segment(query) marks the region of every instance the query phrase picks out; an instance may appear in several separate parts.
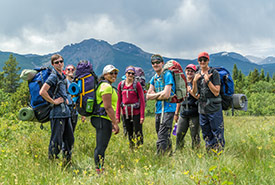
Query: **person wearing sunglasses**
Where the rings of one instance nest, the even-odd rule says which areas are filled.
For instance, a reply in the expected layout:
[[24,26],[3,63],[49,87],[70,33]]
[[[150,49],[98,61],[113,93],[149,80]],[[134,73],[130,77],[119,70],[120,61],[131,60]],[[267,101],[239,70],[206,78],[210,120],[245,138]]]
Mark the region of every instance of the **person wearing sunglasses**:
[[118,98],[116,91],[112,85],[116,81],[119,70],[112,65],[106,65],[103,70],[102,77],[101,75],[99,79],[99,83],[96,92],[96,101],[97,107],[96,105],[95,115],[91,115],[91,122],[93,126],[96,130],[96,147],[94,153],[94,159],[96,167],[96,171],[98,174],[103,172],[104,168],[103,168],[105,157],[105,150],[106,150],[111,137],[112,131],[116,134],[120,133],[119,132],[119,128],[115,113],[116,109],[116,106]]
[[150,82],[150,86],[147,93],[147,100],[156,100],[155,122],[156,130],[158,137],[157,144],[156,142],[157,148],[157,154],[163,154],[169,151],[171,151],[172,147],[171,137],[172,126],[176,109],[176,103],[170,103],[167,101],[169,97],[174,95],[175,89],[175,82],[172,74],[168,69],[163,75],[163,67],[164,63],[163,59],[160,55],[156,54],[157,55],[152,55],[151,59],[151,63],[153,68],[156,73],[152,78]]
[[198,104],[197,99],[200,97],[195,94],[192,93],[192,83],[197,69],[195,65],[193,64],[188,64],[185,69],[185,73],[187,78],[187,96],[183,102],[177,104],[177,108],[175,114],[175,121],[177,122],[176,141],[176,150],[181,149],[184,147],[184,138],[188,130],[189,127],[190,129],[190,133],[192,141],[192,147],[193,149],[199,147],[200,143],[200,126],[199,121]]
[[[77,113],[75,105],[71,98],[71,95],[67,92],[69,97],[68,99],[69,103],[68,105],[71,111],[71,118],[73,130],[74,132],[77,124],[78,118],[78,111]],[[66,79],[67,89],[68,89],[73,80],[74,76],[74,73],[76,69],[74,65],[70,64],[66,66],[65,71]]]
[[[53,67],[53,71],[43,85],[40,91],[40,95],[48,102],[53,105],[53,107],[50,113],[51,131],[51,135],[48,152],[49,156],[49,159],[59,158],[58,155],[62,149],[64,159],[65,158],[68,163],[71,159],[72,149],[74,141],[73,129],[72,127],[70,110],[68,106],[68,99],[66,83],[66,78],[63,73],[64,61],[62,56],[58,54],[51,55],[51,63]],[[52,96],[56,88],[58,88],[56,92],[55,97]]]
[[144,121],[145,102],[143,90],[141,84],[135,78],[135,68],[132,66],[128,66],[125,71],[126,79],[122,81],[118,84],[118,97],[117,106],[116,111],[117,109],[116,116],[117,122],[120,122],[120,118],[121,110],[122,108],[123,121],[123,125],[124,123],[127,131],[130,147],[132,150],[136,143],[138,148],[143,142],[143,138],[142,125]]
[[209,66],[209,62],[210,58],[207,52],[203,52],[198,55],[198,61],[200,69],[195,76],[193,81],[193,85],[192,94],[199,94],[198,104],[199,120],[202,131],[203,137],[205,141],[205,146],[208,151],[212,149],[220,151],[223,150],[225,144],[224,133],[224,125],[222,109],[221,101],[220,88],[220,77],[217,71]]

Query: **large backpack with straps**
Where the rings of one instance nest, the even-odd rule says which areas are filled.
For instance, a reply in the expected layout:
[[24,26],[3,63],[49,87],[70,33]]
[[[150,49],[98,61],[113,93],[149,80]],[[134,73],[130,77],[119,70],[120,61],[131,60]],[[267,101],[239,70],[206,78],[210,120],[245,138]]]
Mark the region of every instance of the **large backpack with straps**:
[[164,81],[163,77],[164,73],[168,70],[171,71],[172,74],[175,82],[175,87],[176,91],[175,91],[173,96],[169,98],[169,102],[172,103],[179,103],[183,101],[187,94],[187,81],[182,68],[180,64],[174,60],[169,60],[163,67],[162,78]]
[[96,96],[95,92],[97,84],[97,77],[93,69],[92,64],[88,61],[80,61],[77,66],[76,68],[75,75],[73,82],[69,87],[68,92],[72,95],[74,103],[75,101],[76,103],[76,109],[80,115],[85,116],[91,116],[93,113],[94,104]]
[[[53,107],[53,105],[48,102],[39,94],[40,90],[50,75],[51,73],[55,73],[55,71],[48,67],[42,67],[40,68],[36,68],[33,70],[23,70],[21,74],[21,78],[25,80],[28,80],[28,84],[30,95],[30,105],[35,117],[38,122],[43,123],[49,121],[50,110],[51,111]],[[53,93],[54,94],[50,94],[54,99],[55,97],[58,89],[61,82],[61,80],[59,80],[57,84]],[[30,112],[25,112],[23,111],[21,115],[21,119],[22,117],[24,121],[28,121],[27,120],[23,118],[28,118]]]
[[[143,69],[139,67],[134,67],[135,71],[135,78],[133,84],[133,89],[138,95],[137,88],[137,82],[139,82],[143,90],[145,102],[146,100],[146,92],[147,94],[146,85],[146,81],[145,74]],[[124,88],[123,90],[123,88],[125,84],[126,75],[125,77],[125,74],[122,78],[121,87],[120,87],[121,92],[125,90]],[[127,91],[129,91],[128,89]]]
[[222,100],[222,108],[223,110],[227,110],[231,107],[232,107],[233,96],[234,92],[234,82],[228,70],[223,67],[212,67],[212,68],[217,70],[219,74],[221,83],[220,92],[220,93]]

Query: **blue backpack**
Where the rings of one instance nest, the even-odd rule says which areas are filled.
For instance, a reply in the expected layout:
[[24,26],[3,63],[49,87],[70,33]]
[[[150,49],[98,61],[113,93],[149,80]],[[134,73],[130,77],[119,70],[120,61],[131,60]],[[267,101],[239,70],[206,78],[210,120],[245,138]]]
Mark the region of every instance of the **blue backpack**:
[[[53,71],[49,68],[43,67],[33,69],[37,71],[37,73],[28,83],[30,95],[30,104],[34,112],[34,114],[38,122],[43,123],[49,121],[49,117],[51,109],[52,109],[53,105],[52,105],[40,96],[39,92],[41,88],[48,78]],[[49,94],[52,95],[50,96],[54,98],[57,92],[61,80],[58,82],[54,91],[53,94]]]
[[232,108],[232,103],[233,99],[232,99],[234,92],[234,82],[228,70],[223,67],[212,67],[210,68],[215,69],[218,71],[220,78],[221,83],[220,94],[222,98],[222,109],[224,110],[228,110],[231,106]]

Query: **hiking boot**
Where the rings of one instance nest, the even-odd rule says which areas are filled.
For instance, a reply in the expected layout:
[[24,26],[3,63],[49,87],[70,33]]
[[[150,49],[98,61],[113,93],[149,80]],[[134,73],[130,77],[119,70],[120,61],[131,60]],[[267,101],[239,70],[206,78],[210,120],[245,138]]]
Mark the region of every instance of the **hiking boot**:
[[98,175],[103,174],[103,173],[105,169],[103,168],[99,169],[96,169],[96,172]]

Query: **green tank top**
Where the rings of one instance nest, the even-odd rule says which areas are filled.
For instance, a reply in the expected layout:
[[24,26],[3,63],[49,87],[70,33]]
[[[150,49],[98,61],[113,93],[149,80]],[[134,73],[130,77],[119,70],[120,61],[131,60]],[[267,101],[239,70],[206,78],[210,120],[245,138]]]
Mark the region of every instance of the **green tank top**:
[[[100,84],[96,91],[96,98],[97,104],[99,104],[103,101],[102,96],[106,94],[112,94],[112,109],[113,107],[114,111],[116,111],[116,107],[118,99],[118,96],[116,92],[112,86],[108,83],[106,82],[104,82]],[[94,115],[91,117],[99,117],[104,118],[111,121],[110,117],[108,115],[106,116]],[[103,102],[100,106],[100,107],[104,107],[104,106]]]

